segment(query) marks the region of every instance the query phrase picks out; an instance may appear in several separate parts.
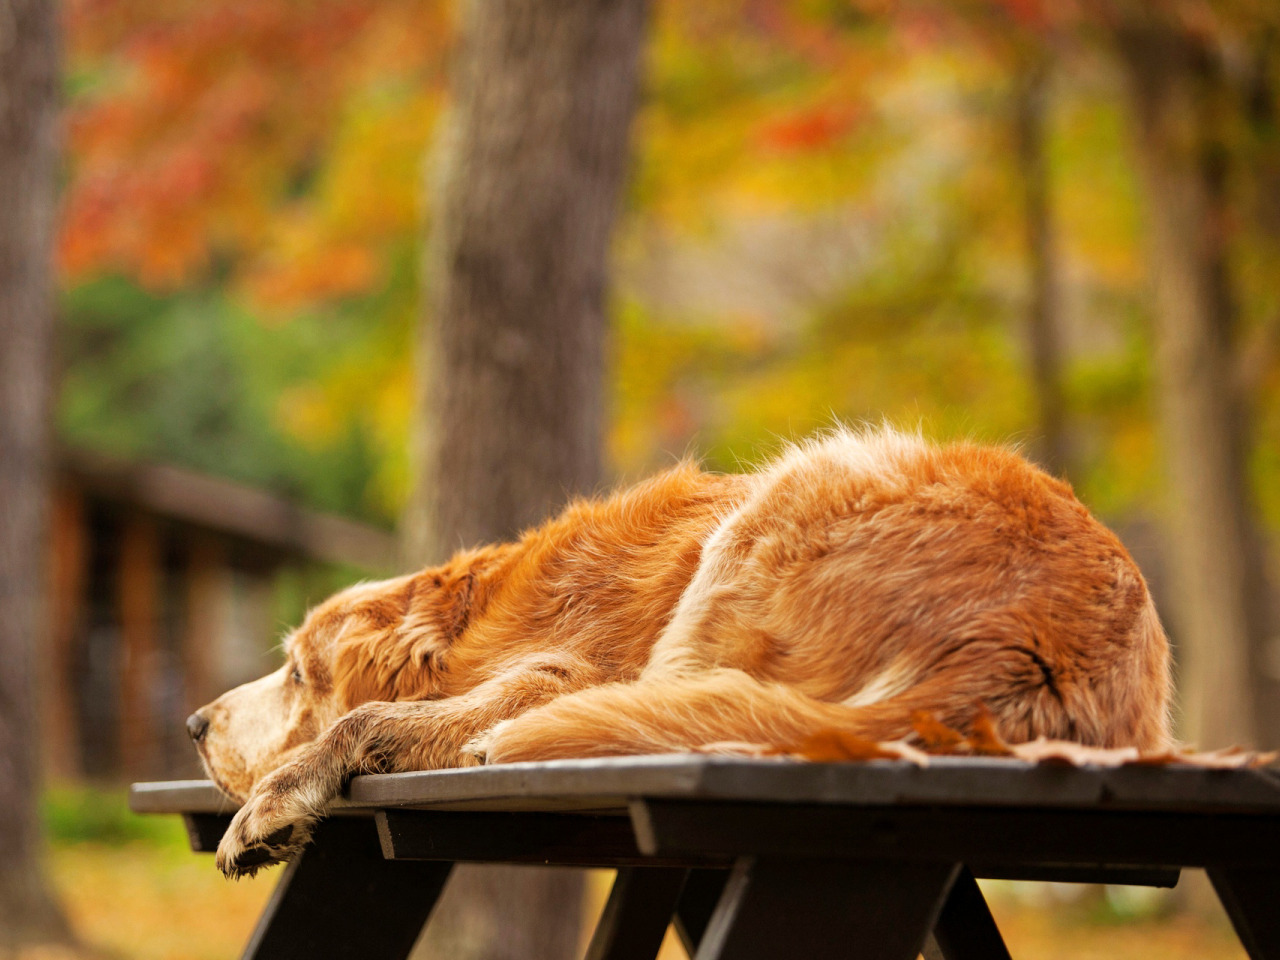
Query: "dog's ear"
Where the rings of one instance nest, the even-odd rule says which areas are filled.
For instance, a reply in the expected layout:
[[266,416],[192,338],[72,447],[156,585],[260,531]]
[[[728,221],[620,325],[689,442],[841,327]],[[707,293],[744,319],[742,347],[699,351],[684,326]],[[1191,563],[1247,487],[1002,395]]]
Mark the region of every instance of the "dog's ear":
[[449,648],[465,630],[487,595],[482,574],[485,565],[481,558],[464,553],[442,567],[427,570],[397,584],[396,588],[350,614],[357,622],[349,624],[336,650],[335,673],[339,696],[347,709],[370,700],[422,699],[435,693],[446,667]]
[[[406,617],[406,625],[412,620],[415,626],[433,628],[440,634],[446,645],[453,642],[466,628],[469,623],[476,594],[477,576],[471,569],[458,570],[447,568],[419,576],[428,579],[427,585],[418,584],[413,596],[419,598],[416,603],[412,599]],[[411,585],[419,582],[417,577]]]

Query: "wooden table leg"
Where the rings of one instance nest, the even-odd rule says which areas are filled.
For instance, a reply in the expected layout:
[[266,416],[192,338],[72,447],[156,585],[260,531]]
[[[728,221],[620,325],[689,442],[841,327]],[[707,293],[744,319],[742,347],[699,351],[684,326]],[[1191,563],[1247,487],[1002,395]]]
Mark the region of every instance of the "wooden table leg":
[[735,868],[696,955],[698,960],[774,960],[779,957],[852,958],[859,960],[914,960],[935,923],[959,868],[956,864],[742,858]]
[[1243,945],[1251,960],[1280,960],[1280,869],[1216,867],[1207,867],[1208,875]]
[[932,949],[926,948],[925,953],[927,960],[932,960],[935,954],[945,960],[1012,960],[983,895],[971,871],[965,866],[959,872],[944,903],[932,934]]
[[375,827],[371,820],[334,818],[320,823],[311,846],[287,866],[242,956],[247,960],[316,960],[359,957],[374,960],[402,960],[409,954],[443,888],[453,864],[434,861],[401,862],[384,860]]
[[690,870],[676,909],[675,928],[689,957],[695,956],[716,908],[724,892],[729,876],[729,870],[701,868]]
[[619,869],[611,892],[586,954],[586,960],[652,960],[656,957],[676,908],[688,871],[681,868],[624,867]]

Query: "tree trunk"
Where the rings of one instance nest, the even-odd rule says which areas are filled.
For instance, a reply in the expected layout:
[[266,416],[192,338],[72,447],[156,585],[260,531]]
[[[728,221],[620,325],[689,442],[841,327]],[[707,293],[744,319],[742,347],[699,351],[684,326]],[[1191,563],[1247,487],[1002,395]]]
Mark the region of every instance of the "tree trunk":
[[1048,471],[1058,476],[1069,475],[1069,454],[1065,423],[1065,403],[1062,379],[1059,284],[1050,199],[1050,186],[1046,149],[1045,121],[1049,74],[1048,55],[1032,52],[1015,77],[1014,128],[1024,203],[1023,212],[1030,276],[1027,329],[1033,379],[1039,417],[1039,438],[1035,456]]
[[627,153],[627,134],[634,109],[645,0],[491,0],[466,4],[453,110],[442,143],[426,281],[432,308],[424,332],[418,484],[407,520],[408,545],[413,558],[441,557],[466,544],[507,537],[543,517],[572,492],[590,489],[600,480],[606,259]]
[[[422,327],[417,428],[414,443],[418,482],[403,525],[407,554],[414,563],[438,562],[461,546],[511,538],[579,492],[590,491],[601,479],[606,265],[635,103],[646,0],[475,0],[465,5],[453,107],[441,141],[426,278],[429,308]],[[578,872],[488,869],[458,875],[422,952],[431,956],[554,957],[573,955],[583,887]]]
[[0,837],[0,954],[23,944],[68,940],[67,926],[48,891],[39,863],[37,714],[33,691],[37,688],[36,650],[45,633],[44,580],[48,553],[46,539],[50,487],[50,447],[53,308],[51,268],[57,156],[58,53],[56,12],[50,0],[0,0],[0,612]]
[[1173,514],[1176,635],[1179,641],[1184,735],[1205,748],[1257,742],[1252,653],[1266,637],[1260,540],[1247,485],[1245,415],[1234,376],[1235,328],[1226,246],[1225,156],[1214,125],[1221,120],[1223,81],[1212,58],[1189,39],[1153,22],[1122,31],[1120,44],[1137,114],[1137,153],[1145,194],[1156,347],[1158,405],[1169,468]]

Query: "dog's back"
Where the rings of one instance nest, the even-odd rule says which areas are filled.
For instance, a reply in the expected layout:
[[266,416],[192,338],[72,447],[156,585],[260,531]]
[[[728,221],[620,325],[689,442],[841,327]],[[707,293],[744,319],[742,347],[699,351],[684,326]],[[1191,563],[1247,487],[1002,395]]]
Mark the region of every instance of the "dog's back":
[[[1044,736],[1098,745],[1168,746],[1169,650],[1144,581],[1119,539],[1089,515],[1067,487],[1006,449],[968,444],[936,446],[902,432],[838,432],[796,447],[737,487],[722,519],[707,533],[697,566],[636,685],[588,690],[540,708],[490,740],[490,760],[558,756],[681,749],[717,740],[788,743],[830,727],[880,741],[912,736],[912,715],[924,710],[953,727],[967,728],[982,706],[991,711],[999,733],[1013,742]],[[513,750],[517,730],[540,726],[541,752]]]

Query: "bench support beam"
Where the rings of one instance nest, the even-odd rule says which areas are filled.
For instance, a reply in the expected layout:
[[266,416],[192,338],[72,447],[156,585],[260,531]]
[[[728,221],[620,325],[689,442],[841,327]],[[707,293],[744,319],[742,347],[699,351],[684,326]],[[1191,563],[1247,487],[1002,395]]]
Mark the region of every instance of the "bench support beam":
[[586,960],[652,960],[656,957],[679,900],[688,872],[679,868],[663,868],[626,867],[619,869],[611,892],[586,954]]
[[1207,873],[1243,945],[1251,960],[1280,960],[1280,913],[1276,912],[1280,904],[1280,869],[1248,869],[1221,867],[1208,867]]
[[373,957],[402,960],[409,954],[443,888],[453,864],[446,862],[397,862],[384,860],[374,825],[367,819],[333,818],[318,825],[313,843],[287,866],[243,954],[244,960],[311,960],[318,957]]
[[696,960],[770,960],[784,955],[819,959],[855,956],[862,960],[915,960],[935,923],[959,867],[954,864],[909,864],[872,861],[794,860],[743,857],[736,866],[696,954]]

